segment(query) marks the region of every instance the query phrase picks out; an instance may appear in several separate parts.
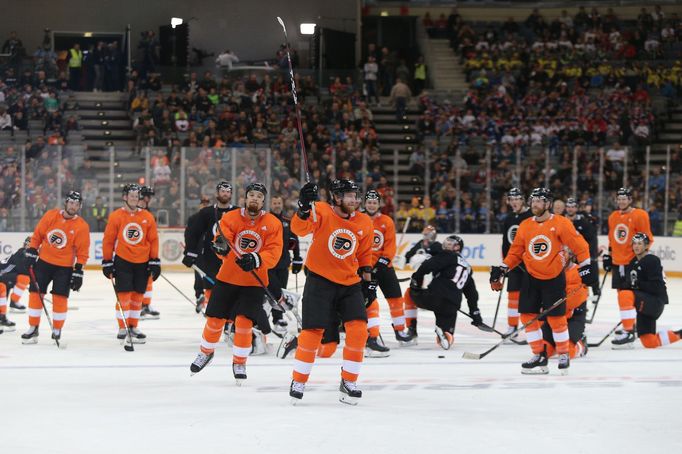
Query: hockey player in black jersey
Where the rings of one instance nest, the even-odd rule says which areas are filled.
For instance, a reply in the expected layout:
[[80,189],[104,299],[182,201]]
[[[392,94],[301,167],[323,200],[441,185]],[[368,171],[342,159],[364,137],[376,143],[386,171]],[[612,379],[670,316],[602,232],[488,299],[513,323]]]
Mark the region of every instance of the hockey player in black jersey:
[[[591,260],[591,273],[596,276],[598,275],[598,243],[597,228],[585,214],[578,212],[578,204],[575,198],[568,198],[565,203],[565,211],[564,216],[573,222],[576,229],[584,238],[588,244]],[[598,296],[601,292],[599,285],[596,281],[592,288],[593,295]]]
[[[665,276],[660,259],[656,256],[649,253],[650,240],[647,234],[639,232],[632,237],[632,248],[635,256],[626,268],[627,289],[623,290],[623,295],[633,303],[637,312],[636,319],[636,331],[640,341],[645,348],[655,348],[679,341],[682,335],[682,329],[674,331],[666,330],[657,332],[656,321],[661,315],[668,300]],[[630,331],[620,331],[612,341],[613,349],[625,349],[634,347],[635,334]]]
[[[511,209],[503,221],[503,233],[502,254],[503,260],[507,255],[509,250],[521,222],[532,216],[532,212],[528,207],[522,191],[518,188],[511,188],[507,194],[507,201]],[[522,282],[525,277],[524,271],[518,267],[507,273],[508,315],[507,314],[508,323],[507,333],[511,332],[517,327],[519,320],[519,299]]]
[[422,230],[423,239],[415,244],[405,255],[405,261],[414,269],[418,268],[422,262],[439,252],[442,248],[441,243],[436,241],[437,235],[436,229],[432,225],[428,225]]
[[[474,322],[482,323],[478,306],[478,293],[472,275],[471,266],[457,253],[463,245],[462,239],[456,235],[450,235],[444,241],[440,251],[422,263],[418,270],[413,274],[410,283],[410,287],[405,294],[406,307],[414,306],[434,312],[436,319],[436,329],[437,343],[444,349],[449,349],[454,341],[454,333],[457,316],[457,312],[461,305],[462,294],[466,297],[468,306]],[[423,288],[424,276],[428,273],[433,273],[433,279],[426,289]],[[412,325],[416,334],[416,318]]]
[[[201,209],[196,213],[189,217],[185,234],[185,249],[182,263],[189,268],[196,265],[207,274],[213,282],[222,262],[213,251],[211,247],[216,231],[216,225],[224,213],[237,208],[231,204],[232,194],[232,185],[228,182],[223,180],[216,185],[216,203]],[[213,284],[208,280],[195,273],[195,290],[197,290],[197,313],[201,311],[202,306],[208,301]]]

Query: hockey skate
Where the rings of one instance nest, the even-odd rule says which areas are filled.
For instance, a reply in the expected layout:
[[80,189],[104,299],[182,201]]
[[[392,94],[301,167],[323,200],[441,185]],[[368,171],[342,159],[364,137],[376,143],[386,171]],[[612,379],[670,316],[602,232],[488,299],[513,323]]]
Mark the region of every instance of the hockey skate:
[[16,323],[9,320],[5,314],[0,314],[0,329],[1,329],[6,332],[14,332],[16,329]]
[[20,313],[25,313],[26,309],[26,306],[25,306],[20,303],[9,302],[9,307],[11,312]]
[[279,358],[284,359],[293,351],[295,351],[298,345],[297,337],[291,333],[287,333],[282,339],[275,355]]
[[58,341],[61,340],[61,329],[54,329],[52,333],[51,338]]
[[214,353],[206,354],[201,351],[190,366],[191,376],[203,370],[212,360],[214,356]]
[[365,350],[364,357],[369,358],[377,358],[388,357],[390,354],[390,349],[384,345],[382,340],[378,337],[368,337]]
[[544,350],[540,353],[534,355],[531,359],[526,362],[522,363],[522,368],[521,373],[523,374],[532,375],[549,374],[548,361],[546,352]]
[[454,341],[454,337],[451,333],[447,331],[443,331],[438,325],[435,329],[436,337],[436,342],[442,349],[447,350],[453,345]]
[[570,364],[570,359],[569,354],[565,353],[559,355],[558,360],[558,370],[561,375],[568,375]]
[[340,385],[339,389],[340,393],[339,397],[339,401],[346,404],[351,405],[357,405],[359,402],[359,400],[362,396],[362,391],[357,388],[356,382],[353,382],[342,379]]
[[617,331],[614,338],[611,342],[612,346],[612,349],[617,350],[633,349],[636,336],[633,331]]
[[305,387],[305,383],[299,382],[292,380],[290,388],[289,394],[291,398],[291,405],[295,405],[301,401],[304,393]]
[[21,335],[22,340],[22,344],[28,345],[31,344],[37,344],[38,342],[39,330],[37,326],[31,326],[27,332]]
[[120,328],[116,336],[118,340],[123,341],[126,339],[127,335],[127,330],[124,328]]
[[[417,337],[411,333],[409,329],[401,331],[394,328],[395,337],[401,347],[407,347],[417,345]],[[414,332],[416,333],[416,327]]]
[[141,332],[137,327],[130,327],[130,332],[132,340],[132,343],[139,344],[145,344],[146,342],[146,335]]
[[160,313],[156,310],[151,305],[143,305],[141,310],[140,317],[141,320],[158,320],[160,317]]
[[261,331],[256,328],[252,328],[252,348],[250,356],[254,356],[263,355],[267,353],[267,348],[266,337]]
[[504,341],[504,344],[511,344],[515,343],[511,339],[518,340],[519,335],[520,331],[518,331],[514,334],[510,336],[509,335],[515,331],[517,327],[508,326],[508,328],[504,335],[507,336]]
[[246,369],[246,365],[244,364],[239,364],[233,363],[232,365],[233,373],[235,380],[237,386],[241,386],[243,382],[247,379]]

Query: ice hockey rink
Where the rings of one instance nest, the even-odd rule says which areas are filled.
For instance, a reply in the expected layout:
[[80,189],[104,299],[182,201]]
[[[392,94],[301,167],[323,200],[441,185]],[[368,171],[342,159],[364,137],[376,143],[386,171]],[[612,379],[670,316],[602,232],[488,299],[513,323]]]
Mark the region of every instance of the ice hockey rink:
[[[211,452],[391,452],[487,452],[617,453],[660,452],[682,447],[679,422],[682,409],[682,343],[647,351],[638,343],[634,350],[612,351],[608,340],[599,348],[591,348],[586,357],[572,361],[569,376],[558,376],[554,359],[548,376],[521,376],[520,363],[530,358],[529,346],[504,345],[478,362],[461,358],[464,351],[481,352],[498,342],[499,336],[473,328],[466,317],[459,317],[453,349],[445,351],[436,346],[431,313],[419,312],[419,346],[399,349],[392,335],[387,306],[382,299],[382,333],[387,345],[392,348],[390,358],[366,358],[358,384],[365,394],[356,408],[338,402],[340,349],[332,359],[318,359],[301,404],[290,406],[288,393],[293,355],[282,361],[273,355],[280,340],[272,334],[268,339],[272,354],[248,358],[248,382],[237,388],[231,374],[231,352],[225,343],[211,365],[191,378],[188,368],[199,348],[204,319],[162,278],[155,283],[154,304],[162,318],[139,323],[149,342],[127,353],[115,338],[114,295],[100,271],[87,271],[83,290],[69,299],[78,309],[69,312],[62,337],[68,348],[59,351],[49,337],[49,330],[43,317],[39,344],[22,346],[19,335],[28,327],[27,314],[10,313],[18,331],[0,335],[0,368],[3,422],[1,444],[3,453],[111,453],[132,452],[163,453]],[[615,293],[608,288],[603,295],[594,323],[587,328],[588,341],[596,342],[619,321]],[[682,312],[677,295],[682,294],[682,279],[669,279],[670,302],[660,320],[660,326],[682,328]],[[485,322],[492,323],[497,297],[488,287],[486,272],[475,273]],[[166,272],[165,276],[189,295],[193,296],[191,274]],[[507,325],[504,301],[496,327]],[[290,276],[290,289],[294,290],[294,277]]]

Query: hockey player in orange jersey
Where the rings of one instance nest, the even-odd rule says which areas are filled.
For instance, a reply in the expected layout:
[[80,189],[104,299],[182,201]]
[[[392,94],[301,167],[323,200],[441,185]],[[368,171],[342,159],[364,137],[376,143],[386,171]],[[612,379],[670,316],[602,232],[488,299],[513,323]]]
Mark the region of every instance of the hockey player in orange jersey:
[[123,206],[110,214],[104,233],[102,245],[102,271],[106,278],[114,280],[117,299],[116,314],[118,325],[117,339],[122,340],[128,335],[122,318],[124,315],[131,332],[132,342],[142,344],[146,342],[146,336],[137,328],[145,291],[149,277],[155,280],[160,276],[159,246],[157,225],[150,211],[137,208],[142,188],[136,184],[126,184],[122,190]]
[[[299,199],[299,208],[291,223],[292,233],[301,236],[312,234],[313,238],[306,257],[305,267],[307,274],[302,300],[302,331],[298,339],[292,380],[289,393],[294,404],[302,399],[306,383],[313,368],[316,353],[323,337],[324,331],[339,317],[344,324],[346,334],[340,388],[340,402],[356,405],[363,394],[356,386],[367,338],[367,312],[365,306],[376,298],[376,281],[372,281],[372,251],[373,227],[371,219],[365,214],[357,211],[359,189],[356,183],[348,180],[334,180],[330,188],[330,204],[321,202],[317,203],[318,189],[314,183],[308,183],[301,188]],[[317,211],[315,217],[311,215],[313,208]]]
[[628,288],[626,268],[635,256],[631,246],[633,236],[638,232],[645,233],[649,239],[650,243],[653,243],[653,234],[651,233],[649,217],[646,211],[632,207],[632,191],[628,188],[620,188],[617,192],[616,202],[618,207],[608,218],[609,234],[609,252],[603,256],[603,264],[605,272],[612,271],[612,288],[617,289],[619,307],[623,330],[618,332],[612,341],[612,345],[617,349],[629,343],[634,342],[635,321],[637,314],[633,301],[622,292]]
[[[214,252],[222,257],[222,264],[216,277],[216,283],[211,293],[206,310],[206,320],[199,353],[190,366],[191,374],[199,373],[211,362],[227,319],[234,320],[235,332],[233,343],[233,354],[232,367],[234,377],[238,386],[247,378],[246,369],[247,358],[252,350],[252,328],[261,320],[268,323],[263,310],[265,288],[268,284],[268,270],[274,267],[280,259],[283,247],[282,223],[274,215],[263,210],[267,193],[265,186],[260,183],[252,183],[245,188],[245,207],[224,213],[220,219],[213,247]],[[260,278],[260,282],[254,277],[254,273]]]
[[[372,220],[374,229],[372,252],[372,257],[374,276],[381,290],[389,305],[395,337],[401,345],[409,345],[413,338],[408,332],[404,332],[405,326],[404,302],[400,285],[392,265],[393,259],[396,253],[396,234],[393,220],[380,212],[381,200],[379,193],[374,190],[369,190],[365,195],[365,211]],[[388,356],[389,350],[379,338],[380,325],[378,300],[374,300],[367,309],[369,337],[367,341],[365,357],[379,357]]]
[[[151,305],[153,293],[153,283],[154,279],[150,276],[149,276],[143,299],[140,315],[140,320],[156,320],[160,318],[160,313]],[[145,210],[151,212],[149,208],[152,197],[156,194],[153,188],[149,186],[141,186],[140,195],[138,202],[138,209]]]
[[[590,271],[590,258],[588,245],[569,220],[562,216],[550,213],[553,199],[550,189],[536,188],[531,192],[530,205],[534,216],[525,220],[520,224],[513,242],[501,266],[492,266],[490,280],[492,289],[500,292],[502,279],[507,270],[524,265],[528,274],[521,287],[519,306],[522,324],[528,323],[541,312],[566,296],[566,281],[562,256],[563,246],[568,246],[578,259],[580,276],[585,285],[592,285],[597,279]],[[559,371],[563,374],[567,373],[570,365],[569,350],[569,336],[566,317],[566,303],[564,301],[547,314],[547,321],[551,327],[559,358]],[[522,364],[522,374],[548,374],[547,355],[542,346],[539,322],[535,321],[526,327],[526,336],[534,355],[530,360]]]
[[79,192],[71,191],[65,201],[64,209],[53,209],[46,212],[34,230],[29,246],[25,251],[27,259],[34,272],[37,282],[31,282],[29,289],[29,330],[21,336],[24,344],[37,344],[39,333],[39,326],[43,309],[39,292],[45,294],[50,283],[53,303],[53,327],[52,338],[60,340],[68,309],[68,299],[70,290],[78,291],[82,287],[83,277],[83,268],[88,258],[90,242],[89,224],[77,214],[82,206],[82,197]]

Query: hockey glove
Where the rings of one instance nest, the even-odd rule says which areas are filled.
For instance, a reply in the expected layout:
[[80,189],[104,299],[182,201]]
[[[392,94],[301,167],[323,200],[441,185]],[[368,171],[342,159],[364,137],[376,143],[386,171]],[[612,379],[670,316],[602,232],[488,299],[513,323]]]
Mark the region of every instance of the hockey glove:
[[107,279],[111,279],[116,277],[115,269],[114,264],[112,260],[103,260],[102,263],[102,271],[104,275]]
[[39,254],[36,248],[26,248],[24,251],[24,256],[26,260],[26,266],[28,267],[30,266],[38,260]]
[[238,266],[245,272],[249,272],[258,268],[261,266],[261,259],[258,253],[254,252],[246,253],[241,257],[235,260]]
[[70,281],[70,289],[74,291],[79,291],[82,285],[83,281],[83,264],[77,263],[74,267],[72,273]]
[[182,262],[183,265],[189,268],[190,268],[194,265],[195,265],[198,255],[196,253],[187,251],[184,256]]
[[422,285],[423,285],[423,281],[418,279],[414,277],[412,277],[410,281],[410,290],[413,291],[419,291],[423,290]]
[[156,281],[160,275],[161,274],[161,270],[160,261],[158,258],[153,258],[148,261],[147,268],[147,270],[150,275],[151,276],[153,281]]
[[610,272],[612,269],[612,259],[611,255],[607,254],[603,254],[603,268],[605,272]]
[[472,320],[471,324],[477,327],[483,325],[483,320],[480,314],[480,310],[477,309],[471,313]]
[[365,306],[369,307],[377,297],[377,281],[373,279],[368,281],[362,279],[362,290],[363,296],[365,300]]
[[211,245],[212,250],[219,256],[225,256],[229,253],[230,249],[229,245],[226,239],[220,234]]
[[375,269],[378,270],[382,268],[388,268],[388,267],[390,263],[390,259],[386,257],[382,256],[377,261],[375,265]]
[[508,268],[505,264],[501,266],[491,266],[490,279],[491,289],[494,291],[500,291],[503,289],[503,285],[502,281],[504,277],[508,271]]
[[299,217],[304,220],[310,216],[310,212],[312,208],[312,204],[317,200],[319,195],[318,192],[319,190],[317,185],[312,182],[307,182],[300,190],[298,204],[299,208],[298,213]]
[[584,285],[589,286],[598,285],[596,276],[592,272],[590,263],[589,262],[582,264],[579,268],[579,274]]
[[297,274],[302,270],[303,266],[303,259],[300,257],[295,257],[292,262],[292,265],[291,270],[293,274]]

